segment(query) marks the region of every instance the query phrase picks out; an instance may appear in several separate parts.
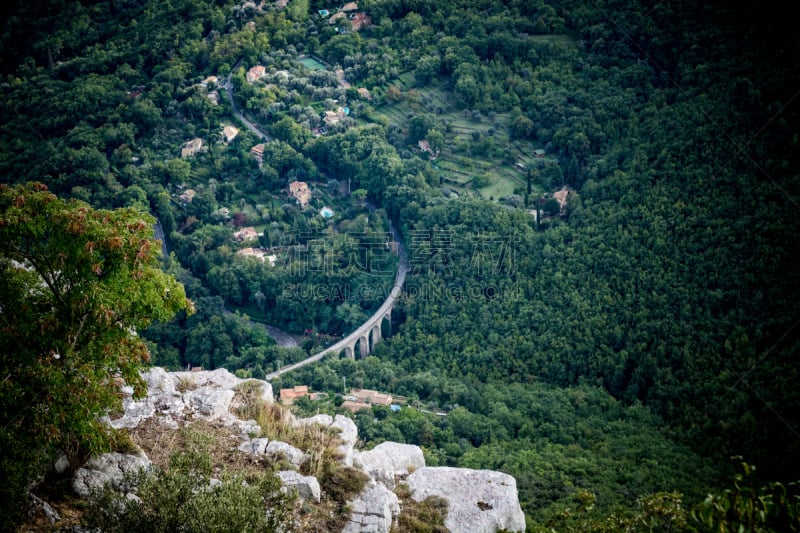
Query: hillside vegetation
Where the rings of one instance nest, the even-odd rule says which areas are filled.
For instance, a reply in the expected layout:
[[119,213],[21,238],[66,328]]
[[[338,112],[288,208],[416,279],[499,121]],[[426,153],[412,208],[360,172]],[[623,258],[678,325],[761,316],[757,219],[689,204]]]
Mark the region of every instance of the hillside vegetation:
[[[237,5],[231,0],[126,0],[15,2],[1,28],[0,179],[5,183],[40,181],[58,194],[84,200],[99,208],[131,207],[157,215],[170,253],[163,268],[182,282],[198,313],[154,325],[142,334],[157,365],[224,367],[255,378],[304,357],[352,330],[380,304],[396,265],[387,240],[389,218],[403,233],[412,268],[388,338],[365,360],[331,359],[284,376],[274,387],[304,384],[336,396],[346,383],[400,394],[446,416],[375,408],[356,417],[365,439],[411,441],[424,447],[431,463],[499,469],[516,476],[530,528],[542,526],[594,493],[593,519],[634,509],[646,494],[677,491],[692,505],[731,474],[729,457],[740,456],[769,480],[800,479],[798,363],[800,320],[798,125],[798,37],[768,5],[741,7],[722,3],[541,0],[362,1],[358,9],[372,21],[357,30],[346,15],[331,21],[318,11],[341,7],[318,0],[294,0],[286,7]],[[251,225],[260,235],[254,244],[277,253],[277,265],[241,256],[234,232]],[[229,81],[236,108],[268,135],[260,165],[249,151],[264,139],[240,122],[222,86]],[[298,348],[280,349],[267,337],[264,322],[304,336]],[[286,194],[291,181],[308,181],[313,193],[305,209]],[[183,157],[180,150],[195,137],[204,140],[200,153]],[[307,55],[325,62],[329,69],[306,69]],[[223,125],[238,125],[238,136],[223,141]],[[263,66],[263,77],[248,80],[249,70]],[[333,206],[333,219],[319,215],[322,206]],[[563,207],[553,194],[567,194]]]

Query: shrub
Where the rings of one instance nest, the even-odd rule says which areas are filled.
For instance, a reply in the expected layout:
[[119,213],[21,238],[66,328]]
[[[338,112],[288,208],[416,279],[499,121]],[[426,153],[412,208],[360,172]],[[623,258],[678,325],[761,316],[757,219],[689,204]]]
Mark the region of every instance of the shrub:
[[290,530],[293,526],[293,498],[280,492],[280,482],[270,471],[248,476],[223,473],[218,482],[212,482],[212,461],[208,452],[194,447],[173,454],[167,468],[153,470],[139,475],[134,484],[139,486],[136,498],[126,497],[107,488],[94,495],[83,518],[84,525],[108,532],[144,531],[153,532],[183,531],[188,532],[212,531],[219,532],[269,532]]

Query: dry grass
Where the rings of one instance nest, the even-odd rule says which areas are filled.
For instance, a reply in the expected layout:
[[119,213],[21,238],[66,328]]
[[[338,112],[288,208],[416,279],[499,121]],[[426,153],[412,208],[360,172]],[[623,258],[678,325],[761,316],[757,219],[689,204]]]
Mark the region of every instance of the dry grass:
[[321,503],[298,502],[295,514],[300,531],[317,532],[339,531],[345,526],[349,518],[348,502],[362,491],[368,480],[367,476],[359,470],[342,465],[342,454],[339,447],[342,443],[338,435],[338,430],[320,425],[293,425],[294,418],[289,408],[276,403],[263,402],[261,386],[256,382],[244,382],[237,387],[233,411],[240,419],[256,421],[262,429],[260,436],[289,443],[305,452],[307,457],[299,469],[302,474],[317,477],[323,490]]
[[241,437],[235,428],[207,421],[198,421],[177,430],[169,430],[152,419],[147,419],[131,432],[132,440],[138,444],[157,468],[167,468],[170,459],[176,452],[197,446],[209,452],[215,474],[225,471],[247,474],[261,472],[272,465],[267,457],[240,452],[238,448],[241,442]]
[[400,483],[394,490],[401,502],[401,513],[398,517],[397,524],[391,529],[391,533],[447,533],[447,529],[444,524],[448,509],[448,504],[445,499],[433,496],[419,502],[412,499],[408,486]]
[[193,390],[197,389],[197,385],[191,378],[184,376],[180,376],[175,386],[176,391],[182,393]]

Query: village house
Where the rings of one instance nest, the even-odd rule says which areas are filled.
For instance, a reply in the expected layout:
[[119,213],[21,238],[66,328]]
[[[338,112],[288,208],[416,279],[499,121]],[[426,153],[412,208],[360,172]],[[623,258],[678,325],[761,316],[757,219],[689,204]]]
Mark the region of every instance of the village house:
[[358,9],[358,4],[355,2],[351,2],[344,4],[341,9],[341,11],[346,13],[348,12],[357,11]]
[[348,399],[358,402],[362,402],[371,405],[382,405],[387,406],[392,404],[392,398],[391,394],[381,393],[377,391],[368,389],[351,389]]
[[301,384],[290,389],[280,389],[280,400],[283,405],[291,405],[295,399],[302,397],[308,397],[312,400],[317,400],[317,393],[310,393],[307,386]]
[[203,145],[202,139],[196,138],[187,142],[182,146],[181,153],[181,158],[193,157],[202,149]]
[[418,142],[418,145],[421,151],[429,154],[430,159],[435,159],[439,156],[439,151],[434,151],[430,145],[428,141],[423,139]]
[[569,197],[570,193],[569,189],[567,187],[563,187],[562,189],[554,193],[553,192],[553,197],[559,202],[560,210],[563,212],[568,202]]
[[239,129],[230,125],[228,125],[223,127],[223,134],[226,143],[232,142],[239,133]]
[[301,207],[305,207],[311,199],[311,192],[308,186],[305,182],[295,181],[289,184],[289,190],[290,196],[294,197],[298,203]]
[[209,76],[202,81],[200,85],[206,88],[211,84],[217,85],[218,84],[218,80],[217,76]]
[[253,83],[258,80],[262,78],[266,75],[266,70],[264,66],[260,65],[256,65],[248,70],[246,74],[246,81],[249,83]]
[[277,260],[277,256],[273,254],[267,255],[268,251],[262,248],[258,248],[246,247],[248,248],[243,248],[237,251],[237,254],[247,257],[252,257],[258,259],[263,262],[269,261],[271,267],[275,266]]
[[366,88],[362,87],[357,89],[357,91],[360,97],[363,98],[367,100],[371,100],[372,98],[370,91]]
[[191,203],[193,199],[196,195],[196,191],[190,188],[183,191],[178,197],[179,203],[184,206],[185,206]]
[[362,28],[371,25],[371,18],[365,13],[360,12],[358,13],[354,13],[349,16],[351,23],[351,27],[353,31],[358,31]]
[[354,413],[362,410],[369,409],[373,406],[378,405],[387,406],[391,406],[393,399],[391,395],[368,389],[352,389],[341,406],[342,407],[349,410]]
[[260,168],[263,163],[263,157],[264,153],[265,145],[264,143],[259,143],[251,148],[250,152],[257,161]]
[[238,242],[246,242],[256,240],[258,240],[259,235],[256,230],[252,227],[246,227],[236,231],[233,235],[234,239]]
[[334,125],[338,123],[347,116],[349,115],[349,108],[340,107],[335,111],[329,110],[325,111],[323,122],[329,127]]

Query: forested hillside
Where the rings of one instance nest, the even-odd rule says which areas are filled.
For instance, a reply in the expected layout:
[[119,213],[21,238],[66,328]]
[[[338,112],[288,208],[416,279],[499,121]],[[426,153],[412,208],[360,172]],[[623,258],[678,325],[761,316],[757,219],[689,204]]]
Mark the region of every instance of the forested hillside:
[[[729,474],[730,456],[740,455],[768,479],[800,479],[800,403],[798,359],[800,344],[800,202],[797,37],[771,6],[617,0],[588,3],[567,0],[439,1],[364,0],[349,15],[324,0],[291,0],[287,6],[202,0],[69,2],[16,2],[0,29],[0,177],[3,183],[41,181],[57,192],[104,208],[127,206],[156,214],[165,230],[164,268],[183,282],[198,311],[144,331],[157,365],[221,367],[256,378],[304,357],[354,328],[381,303],[397,263],[390,253],[366,269],[359,253],[388,251],[388,218],[401,229],[412,265],[390,335],[366,360],[331,359],[283,376],[274,386],[301,384],[336,395],[347,384],[384,390],[446,414],[374,408],[355,417],[368,441],[403,440],[424,446],[431,463],[500,469],[515,475],[531,527],[553,520],[584,490],[597,494],[598,513],[632,508],[643,495],[676,490],[692,505]],[[298,348],[280,349],[265,335],[264,323],[304,336]],[[248,245],[261,247],[277,257],[276,265],[237,254]],[[310,183],[308,206],[286,194],[293,182]],[[252,226],[259,240],[247,244],[234,235]],[[181,152],[196,138],[204,147],[189,156]],[[331,205],[332,218],[318,214]]]

